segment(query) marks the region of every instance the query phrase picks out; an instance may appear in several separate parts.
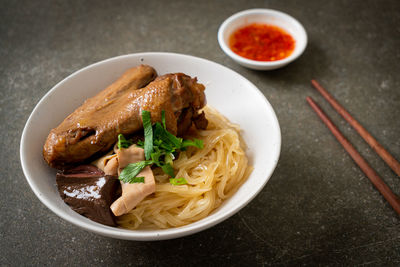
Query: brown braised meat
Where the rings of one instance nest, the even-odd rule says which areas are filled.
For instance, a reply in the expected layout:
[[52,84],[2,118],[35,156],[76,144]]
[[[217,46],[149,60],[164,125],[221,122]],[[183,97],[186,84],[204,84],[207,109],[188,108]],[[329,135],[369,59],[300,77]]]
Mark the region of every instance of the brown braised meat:
[[[97,153],[107,152],[116,141],[118,134],[130,135],[143,128],[141,117],[142,110],[151,111],[152,121],[161,121],[161,111],[165,110],[167,129],[174,134],[181,133],[193,123],[190,122],[200,119],[204,122],[204,114],[198,112],[205,104],[204,85],[197,83],[196,79],[181,73],[162,75],[142,89],[134,90],[147,82],[144,81],[132,89],[121,90],[116,93],[107,92],[115,90],[113,86],[119,82],[121,78],[116,82],[98,95],[88,100],[70,115],[56,128],[51,131],[44,146],[44,158],[51,167],[61,168],[69,164],[81,162]],[[178,124],[178,121],[186,121],[181,128]],[[203,129],[206,123],[201,123]],[[154,76],[150,73],[149,78]]]
[[120,184],[116,176],[105,175],[102,171],[93,166],[88,165],[84,165],[69,171],[57,173],[56,178],[57,185],[61,198],[76,212],[94,221],[111,226],[116,226],[110,207],[111,203],[118,197],[115,195]]
[[45,143],[43,152],[44,158],[48,163],[52,167],[62,168],[70,163],[79,162],[89,157],[108,145],[102,144],[110,138],[104,134],[102,129],[107,127],[107,120],[117,108],[115,108],[122,96],[134,90],[142,88],[154,80],[157,75],[156,71],[152,67],[145,65],[140,66],[129,69],[118,79],[112,84],[95,96],[86,100],[83,105],[78,108],[71,114],[56,128],[52,129]]

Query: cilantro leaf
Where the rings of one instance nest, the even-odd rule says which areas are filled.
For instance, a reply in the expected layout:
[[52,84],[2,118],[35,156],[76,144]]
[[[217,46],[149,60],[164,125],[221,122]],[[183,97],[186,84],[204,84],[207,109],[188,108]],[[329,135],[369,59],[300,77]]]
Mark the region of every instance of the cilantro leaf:
[[118,137],[117,147],[120,149],[123,148],[127,148],[133,144],[131,140],[126,140],[124,136],[122,135],[124,134],[119,134]]
[[142,169],[146,167],[148,165],[150,165],[154,162],[150,161],[140,161],[138,162],[129,164],[124,168],[120,174],[119,179],[120,180],[126,183],[135,183],[135,178],[137,178],[136,175],[138,175]]
[[165,112],[163,109],[161,113],[161,118],[164,129],[166,129],[166,125]]
[[160,165],[159,160],[162,154],[160,153],[162,152],[157,151],[159,152],[155,152],[151,153],[151,159],[153,162],[154,163],[158,166]]
[[166,128],[165,110],[162,110],[161,115],[161,123],[159,122],[152,124],[151,119],[151,112],[144,110],[142,112],[142,118],[145,141],[138,141],[137,146],[142,147],[145,153],[145,161],[129,164],[121,173],[120,180],[125,181],[131,181],[133,182],[136,176],[145,166],[154,164],[161,168],[163,172],[167,174],[171,177],[173,177],[170,182],[177,185],[188,183],[184,178],[174,178],[173,160],[179,151],[186,150],[187,147],[192,146],[199,148],[203,148],[203,141],[198,139],[190,140],[184,140],[168,132]]
[[173,160],[175,159],[175,155],[174,157],[173,153],[167,153],[164,158],[165,163],[173,165],[171,164],[173,164]]
[[132,178],[132,179],[130,183],[145,183],[145,177],[136,177]]
[[165,173],[172,177],[175,177],[174,170],[172,166],[170,166],[172,165],[168,163],[166,164],[161,166],[161,168],[164,172]]
[[138,140],[136,144],[138,147],[143,148],[144,148],[144,141],[142,140]]
[[203,141],[198,139],[193,139],[195,140],[184,140],[182,143],[182,144],[181,148],[185,148],[189,146],[194,146],[200,149],[204,148]]
[[181,177],[182,178],[172,178],[169,180],[172,185],[182,185],[187,184],[187,182],[185,178]]
[[145,141],[144,140],[144,145],[145,159],[148,160],[149,160],[153,151],[153,132],[151,120],[151,115],[149,111],[143,110],[142,113],[142,120],[143,124]]
[[179,149],[181,146],[182,142],[182,138],[179,138],[175,136],[162,127],[160,123],[156,122],[155,125],[154,136],[155,134],[156,139],[160,139],[163,142],[162,145],[169,146],[174,147],[172,148]]

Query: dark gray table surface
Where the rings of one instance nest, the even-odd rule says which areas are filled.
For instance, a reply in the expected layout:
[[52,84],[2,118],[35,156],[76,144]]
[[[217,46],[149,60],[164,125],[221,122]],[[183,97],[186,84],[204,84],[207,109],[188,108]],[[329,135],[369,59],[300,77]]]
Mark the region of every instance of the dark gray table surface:
[[[400,264],[400,218],[359,169],[304,101],[306,96],[313,96],[332,118],[347,137],[394,191],[400,195],[400,180],[356,133],[349,125],[345,123],[310,85],[310,79],[316,78],[399,160],[400,153],[400,4],[398,0],[384,1],[154,1],[9,1],[1,0],[0,5],[0,114],[1,143],[0,188],[1,195],[0,216],[0,265],[153,265],[157,266],[212,265],[351,265],[394,266]],[[267,185],[254,200],[237,214],[208,230],[179,239],[155,242],[137,242],[111,239],[87,232],[57,217],[38,200],[26,181],[20,165],[19,148],[21,133],[31,111],[48,90],[65,77],[87,65],[113,56],[146,51],[161,51],[183,53],[205,58],[222,64],[238,72],[255,84],[266,96],[274,108],[280,122],[282,134],[282,150],[278,166]],[[287,12],[301,21],[308,33],[309,41],[306,51],[297,61],[280,70],[265,72],[248,70],[236,64],[222,52],[217,41],[217,30],[223,20],[235,12],[251,8],[270,8]]]

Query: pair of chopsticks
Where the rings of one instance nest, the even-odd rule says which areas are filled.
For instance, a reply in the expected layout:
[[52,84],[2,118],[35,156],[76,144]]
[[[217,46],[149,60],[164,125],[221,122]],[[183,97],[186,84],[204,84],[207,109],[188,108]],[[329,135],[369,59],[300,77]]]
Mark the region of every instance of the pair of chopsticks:
[[[398,214],[400,214],[400,199],[395,195],[374,170],[343,135],[329,118],[311,97],[307,97],[306,99],[309,104],[348,153],[364,173],[389,203]],[[368,132],[363,126],[359,123],[335,100],[333,96],[328,93],[317,81],[313,80],[310,82],[317,90],[329,103],[359,134],[376,152],[391,168],[400,177],[400,163],[373,137]]]

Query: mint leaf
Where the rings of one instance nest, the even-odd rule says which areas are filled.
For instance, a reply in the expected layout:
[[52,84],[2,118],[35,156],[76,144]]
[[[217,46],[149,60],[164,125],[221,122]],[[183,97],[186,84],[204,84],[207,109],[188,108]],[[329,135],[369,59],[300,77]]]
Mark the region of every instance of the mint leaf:
[[185,178],[181,177],[182,178],[172,178],[169,180],[172,185],[182,185],[187,184],[187,182]]

